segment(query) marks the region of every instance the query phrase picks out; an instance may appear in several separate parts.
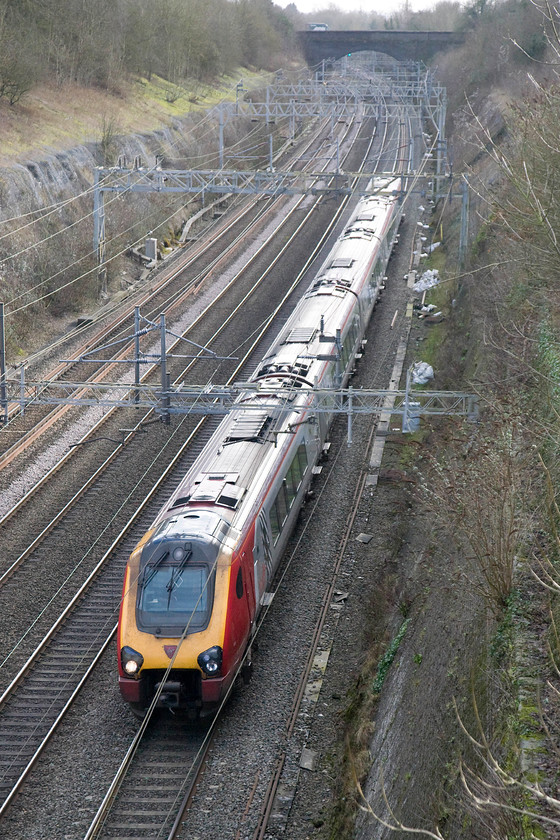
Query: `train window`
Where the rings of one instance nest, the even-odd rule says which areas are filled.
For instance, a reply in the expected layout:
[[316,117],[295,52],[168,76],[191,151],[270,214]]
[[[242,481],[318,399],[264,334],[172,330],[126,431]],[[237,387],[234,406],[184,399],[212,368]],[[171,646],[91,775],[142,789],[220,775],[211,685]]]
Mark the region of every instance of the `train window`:
[[328,269],[341,268],[350,268],[355,264],[356,260],[352,258],[337,258],[332,261],[328,267]]
[[272,541],[276,543],[286,520],[290,509],[296,497],[298,490],[301,485],[304,474],[308,466],[308,459],[305,445],[303,442],[299,447],[269,513]]
[[282,485],[277,495],[275,503],[279,523],[281,527],[282,527],[287,518],[288,510],[287,501],[286,503],[285,487],[286,486]]
[[296,452],[286,476],[284,480],[284,485],[286,494],[287,508],[291,508],[302,480],[302,474],[298,458],[298,452]]
[[301,484],[303,473],[302,468],[299,457],[300,446],[295,456],[290,469],[291,476],[296,490],[298,489]]
[[217,504],[223,505],[231,508],[236,509],[245,492],[244,488],[238,487],[231,483],[227,483],[217,500]]
[[269,514],[271,529],[271,534],[273,543],[277,543],[276,542],[280,534],[281,529],[276,510],[276,506],[274,503]]
[[295,485],[291,470],[291,467],[284,480],[286,493],[287,505],[288,509],[290,509],[296,496],[297,492],[297,485]]
[[179,497],[175,500],[171,506],[171,508],[182,506],[186,504],[190,501],[190,494],[189,496],[185,496]]
[[342,355],[341,353],[343,367],[345,368],[349,360],[350,356],[350,350],[352,343],[351,336],[347,335],[346,339],[344,341],[342,349]]
[[188,565],[183,568],[173,565],[162,564],[156,567],[148,565],[145,570],[143,581],[139,589],[137,608],[137,617],[139,629],[165,635],[170,633],[172,628],[178,630],[188,625],[194,628],[204,627],[208,622],[212,596],[212,585],[209,580],[209,571],[207,565]]
[[302,478],[307,469],[308,465],[307,451],[306,450],[305,444],[302,443],[298,450],[297,457],[301,475]]
[[371,281],[372,285],[377,285],[378,280],[382,275],[382,270],[383,268],[381,258],[376,261],[373,271],[371,275]]
[[242,570],[240,566],[237,574],[236,583],[236,595],[238,599],[241,599],[243,595],[243,579]]

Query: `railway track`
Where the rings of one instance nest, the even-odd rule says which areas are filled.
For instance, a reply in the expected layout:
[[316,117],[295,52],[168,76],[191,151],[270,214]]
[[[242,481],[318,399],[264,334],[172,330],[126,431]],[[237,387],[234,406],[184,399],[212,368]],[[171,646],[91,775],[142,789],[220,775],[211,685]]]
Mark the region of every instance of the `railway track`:
[[19,789],[25,777],[48,742],[58,723],[112,638],[118,613],[124,566],[127,556],[141,536],[145,527],[145,519],[154,517],[160,505],[159,492],[171,492],[178,483],[183,472],[210,437],[212,424],[205,424],[204,434],[198,434],[195,447],[190,438],[185,441],[171,464],[136,510],[127,527],[109,548],[0,698],[0,741],[3,755],[2,768],[0,817]]
[[[139,836],[145,828],[142,818],[127,806],[132,796],[139,802],[148,795],[143,789],[151,786],[151,758],[149,750],[140,757],[136,751],[135,740],[129,749],[130,761],[123,762],[86,836],[86,840],[120,837],[125,840]],[[159,805],[158,836],[172,838],[180,835],[183,815],[191,800],[193,789],[197,782],[197,771],[204,766],[203,758],[212,741],[208,737],[202,747],[197,747],[197,762],[186,775],[182,767],[170,784],[177,793],[170,803],[169,797]],[[338,551],[337,559],[328,585],[323,595],[321,616],[317,623],[305,667],[296,692],[286,735],[291,736],[304,694],[306,683],[313,663],[325,620],[329,610],[341,560],[349,536],[356,506]],[[284,764],[283,760],[278,760],[268,788],[267,798],[260,818],[260,828],[253,838],[264,837],[277,792],[278,783]],[[153,820],[156,805],[151,802],[150,809]],[[248,802],[244,813],[248,812],[252,803]],[[361,486],[355,494],[358,499]],[[184,797],[180,802],[181,791]],[[374,436],[371,428],[370,437]]]
[[[5,767],[3,792],[4,800],[1,814],[7,807],[29,771],[23,758],[37,759],[44,748],[43,736],[52,734],[54,723],[59,720],[64,710],[72,700],[78,687],[85,678],[85,672],[78,676],[73,663],[66,660],[66,669],[61,659],[62,672],[55,676],[56,653],[53,659],[46,658],[38,645],[30,660],[30,665],[21,667],[2,696],[0,714],[0,737],[10,758]],[[86,591],[79,589],[71,602],[83,615],[85,624],[69,630],[70,636],[64,641],[63,630],[68,622],[66,611],[59,624],[55,623],[48,634],[50,656],[60,632],[61,646],[60,651],[68,651],[76,638],[90,639],[86,621],[94,615],[97,627],[102,626],[107,630],[107,635],[101,641],[98,631],[92,662],[96,661],[107,643],[111,630],[110,616],[101,620],[98,603],[111,603],[107,593],[112,592],[113,617],[117,608],[120,595],[120,580],[115,592],[115,574],[109,570],[101,576],[101,563],[96,562],[87,580],[100,587],[93,609],[87,606],[90,600],[89,594],[82,612],[80,602]],[[32,720],[33,724],[23,737],[21,733],[17,744],[10,740],[9,734],[16,726],[15,721],[22,721],[20,697],[25,698],[25,716]],[[14,653],[8,649],[9,655],[4,658],[2,672],[7,673],[6,662],[15,660]],[[56,697],[43,690],[46,684],[54,684]],[[121,562],[120,569],[121,581],[124,561],[129,549],[127,545],[123,555],[119,555]],[[33,711],[29,705],[33,696],[37,698],[38,705]],[[35,670],[41,661],[45,662],[46,671]],[[67,676],[71,670],[75,683],[70,686]],[[142,509],[146,518],[151,519],[145,502]],[[113,542],[108,553],[112,556],[116,550]],[[33,663],[33,677],[27,676]],[[179,474],[184,473],[185,465],[179,467]],[[168,487],[163,496],[168,497],[170,491]],[[6,590],[8,580],[4,588],[9,599],[11,594]],[[18,578],[18,587],[22,587],[22,579]],[[137,539],[135,534],[131,539],[134,544]],[[22,760],[15,760],[16,752]],[[7,722],[6,731],[3,726],[3,721]],[[91,641],[85,647],[90,650]],[[260,350],[257,359],[261,356]]]
[[[292,230],[277,256],[268,264],[270,258],[265,255],[265,266],[260,274],[245,284],[246,291],[237,302],[231,302],[230,289],[236,285],[241,287],[243,277],[251,263],[264,252],[267,245],[274,239],[272,234],[252,258],[247,262],[242,271],[237,272],[224,288],[199,315],[193,323],[189,323],[189,317],[184,318],[189,327],[168,350],[170,354],[177,350],[185,337],[192,337],[200,345],[217,344],[224,341],[224,331],[243,307],[245,312],[260,285],[266,281],[271,270],[283,254],[290,249],[295,238],[303,227],[305,222],[313,213],[309,209],[303,219],[296,219]],[[36,505],[32,515],[36,526],[43,522],[45,527],[37,529],[39,535],[23,549],[16,547],[10,552],[10,561],[7,567],[0,563],[0,583],[17,568],[43,538],[60,520],[108,466],[149,418],[131,418],[132,427],[120,441],[120,419],[114,411],[104,415],[78,443],[80,445],[89,439],[98,439],[103,433],[103,439],[118,443],[84,483],[72,488],[67,500],[56,512],[51,504],[41,518]],[[5,528],[10,519],[21,512],[25,506],[34,503],[39,492],[49,495],[49,482],[62,468],[66,468],[71,458],[76,459],[76,453],[84,451],[75,446],[67,450],[50,471],[0,520],[0,524]],[[199,377],[195,382],[207,375],[213,375],[212,367],[215,363],[213,358],[201,375],[203,353],[199,352],[198,357],[185,368],[175,368],[175,376],[183,382],[198,362],[194,375]],[[220,306],[224,314],[217,319],[219,326],[212,331],[205,328],[205,317],[211,309]],[[231,352],[231,339],[227,338],[228,344],[223,344],[225,356]],[[143,380],[148,380],[157,366],[152,365]],[[86,470],[78,469],[74,471],[78,475]],[[27,536],[31,531],[25,527],[24,531]],[[102,432],[103,425],[110,427]]]
[[[189,299],[211,280],[226,262],[232,260],[240,249],[245,248],[248,236],[255,237],[269,219],[286,201],[286,197],[275,197],[263,200],[258,198],[244,201],[239,207],[211,229],[201,242],[190,248],[184,256],[174,260],[172,266],[158,273],[156,288],[145,293],[137,293],[120,311],[118,315],[75,349],[72,355],[77,359],[89,354],[91,360],[87,364],[73,363],[60,363],[46,376],[46,380],[101,382],[114,371],[115,363],[97,363],[92,373],[93,351],[99,347],[125,342],[114,359],[121,360],[131,356],[134,348],[132,340],[124,342],[130,334],[130,324],[136,307],[142,307],[147,318],[152,319],[165,310],[169,316],[184,307]],[[62,419],[70,410],[68,406],[61,406],[54,409],[39,405],[28,411],[24,417],[19,416],[18,406],[14,404],[10,408],[10,422],[1,430],[0,447],[5,447],[0,456],[0,470],[4,469],[41,436]],[[311,167],[314,149],[320,141],[325,129],[325,123],[320,123],[289,163],[297,169],[299,160],[305,159],[302,169]]]
[[[112,630],[110,616],[102,620],[101,607],[112,599],[118,605],[124,560],[129,549],[123,542],[123,550],[112,547],[117,544],[113,541],[108,553],[118,555],[121,561],[120,577],[112,578],[108,571],[104,590],[101,585],[102,573],[91,575],[92,586],[99,584],[98,595],[94,595],[94,589],[75,595],[75,608],[70,611],[73,618],[63,619],[60,627],[52,632],[47,654],[37,651],[34,661],[38,665],[44,658],[46,671],[33,670],[31,675],[21,666],[13,681],[15,693],[5,691],[0,701],[0,738],[3,744],[2,753],[10,756],[9,767],[12,777],[17,776],[20,783],[8,792],[9,782],[1,791],[5,799],[0,814],[5,815],[17,791],[21,791],[21,784],[28,776],[30,767],[24,761],[17,763],[10,757],[17,754],[40,757],[48,742],[35,737],[35,733],[54,735],[54,724],[61,720],[64,709],[69,708],[86,677],[86,670],[79,676],[74,672],[75,664],[68,659],[68,650],[77,647],[76,639],[88,638],[89,633],[97,633],[95,641],[87,645],[86,658],[94,668],[110,639]],[[153,836],[155,824],[159,835],[174,821],[170,815],[178,813],[179,801],[176,795],[168,795],[177,778],[194,780],[196,765],[191,763],[195,754],[200,761],[200,743],[196,739],[204,734],[191,728],[192,750],[188,757],[176,754],[187,747],[174,730],[170,733],[168,724],[163,723],[163,730],[156,720],[148,729],[135,757],[126,786],[121,788],[119,795],[123,810],[141,815],[132,830],[141,832],[130,836]],[[11,707],[14,714],[7,728],[8,733],[20,726],[22,718],[32,718],[32,727],[15,742],[6,737],[1,723],[5,711]],[[127,821],[123,821],[121,812],[116,808],[111,814],[111,821],[104,830],[114,832],[105,836],[126,837],[130,827]],[[132,435],[137,438],[145,435],[149,446],[159,444],[164,430],[154,427],[158,433],[151,439],[149,430],[140,432],[141,424],[135,416],[129,425],[139,427]],[[74,611],[77,616],[82,605],[83,600],[83,624],[72,629]],[[32,696],[42,696],[42,710],[32,710]],[[155,755],[153,744],[165,741],[166,753]],[[152,519],[151,502],[146,502],[142,512],[145,519]],[[140,787],[140,782],[147,774],[152,781],[147,789]],[[162,771],[164,764],[172,775],[156,780]],[[167,497],[172,487],[161,486],[162,497]],[[61,644],[58,657],[54,650],[60,631]],[[87,623],[93,617],[97,627],[89,631]],[[55,687],[54,693],[49,695],[44,689],[52,683]],[[65,624],[69,624],[69,634],[65,640],[62,634]],[[153,763],[143,764],[144,751],[148,758],[152,755]],[[60,527],[71,531],[74,526],[68,523]],[[101,486],[96,493],[101,496],[106,490]],[[74,683],[66,678],[72,670]],[[165,817],[158,803],[162,803],[166,809]],[[99,625],[103,625],[107,633],[99,632]],[[260,359],[260,350],[256,349],[255,357]],[[96,556],[92,566],[100,565]],[[179,826],[168,828],[172,833]],[[252,806],[247,804],[247,815]],[[132,544],[137,538],[130,536]],[[49,549],[43,547],[43,552],[48,553]],[[186,466],[181,465],[181,474]],[[19,697],[24,698],[19,706]]]
[[[242,269],[233,277],[222,291],[213,298],[208,305],[193,318],[190,314],[192,307],[181,318],[173,324],[175,333],[180,330],[184,338],[191,339],[200,346],[206,345],[215,338],[212,333],[204,331],[205,318],[210,307],[217,307],[223,302],[224,320],[228,309],[228,305],[226,295],[234,284],[241,285],[240,279],[243,275]],[[38,428],[33,428],[27,436],[7,453],[4,461],[5,465],[22,453],[31,442],[35,442],[38,437],[64,415],[75,417],[77,413],[66,406],[62,406],[47,415]],[[86,416],[94,415],[90,422],[91,429],[84,433],[80,432],[74,442],[81,445],[88,440],[103,438],[113,440],[121,437],[118,427],[103,432],[103,427],[107,426],[111,414],[93,410]],[[305,219],[309,219],[312,215],[311,208],[306,211],[303,219],[298,218],[299,213],[298,209],[305,199],[299,199],[289,210],[281,221],[283,234],[290,243],[298,231],[303,228]],[[44,480],[49,481],[56,471],[67,466],[70,459],[74,458],[77,448],[73,448],[63,452],[54,450],[51,457],[52,464]],[[267,253],[268,243],[272,242],[279,231],[279,227],[273,226],[274,230],[268,233],[265,244],[255,250],[251,259],[246,263],[247,267],[260,258],[263,263],[262,255]],[[22,507],[32,501],[33,492],[26,492],[0,522],[4,525],[7,518],[20,511]],[[204,381],[204,375],[212,375],[211,367],[200,364],[199,358],[198,381]],[[115,327],[119,332],[113,332],[111,336],[114,341],[122,341],[122,318]],[[111,362],[98,373],[95,378],[102,378],[119,363]],[[17,487],[14,483],[14,488],[6,487],[5,500],[9,499],[11,492],[17,498]],[[128,350],[121,351],[118,355],[119,359],[126,358],[134,342],[130,341]],[[191,283],[180,299],[184,306],[186,296],[190,295]],[[141,350],[148,353],[150,348],[145,338]],[[75,489],[67,499],[75,497],[79,490]],[[54,522],[54,515],[49,515],[47,522]],[[148,311],[149,316],[153,317],[154,308]],[[132,382],[132,372],[127,380]],[[149,372],[144,377],[144,381],[150,376]],[[42,413],[48,409],[43,407]],[[75,472],[83,472],[79,469]],[[321,223],[319,218],[316,222]]]
[[[150,486],[169,457],[166,452],[170,445],[167,433],[157,423],[155,427],[146,427],[147,416],[134,420],[123,442],[113,449],[93,476],[88,476],[68,502],[53,515],[51,505],[40,519],[47,522],[37,537],[23,547],[30,532],[21,526],[22,512],[19,505],[17,521],[12,541],[5,535],[5,544],[13,549],[4,555],[10,557],[9,565],[1,570],[0,581],[6,586],[10,584],[7,593],[0,589],[0,597],[10,597],[11,588],[24,588],[27,584],[21,568],[25,561],[37,561],[42,554],[56,554],[56,535],[54,548],[49,548],[46,541],[56,525],[59,529],[64,518],[70,516],[64,526],[66,530],[80,529],[80,522],[88,515],[84,511],[91,503],[84,497],[87,492],[103,492],[103,486],[96,490],[100,482],[116,487],[121,467],[116,456],[126,454],[130,469],[132,458],[139,465],[132,471],[129,493],[131,499],[139,493],[137,476],[146,473],[142,486]],[[259,282],[251,282],[251,295],[244,295],[227,319],[218,318],[219,326],[213,336],[214,343],[221,341],[234,342],[238,331],[234,316],[249,305],[248,300],[259,286]],[[161,440],[163,445],[159,453],[157,464],[152,464],[151,470],[145,470],[142,466],[145,456],[142,436],[151,433],[152,440]],[[117,521],[113,521],[110,528],[100,534],[94,528],[96,554],[104,543],[109,541],[117,522],[130,516],[128,504]],[[26,500],[30,518],[35,523],[39,518],[37,492]],[[51,502],[52,491],[48,482],[39,489]],[[182,367],[175,371],[175,376],[182,381],[187,373]],[[292,288],[279,299],[278,306],[282,306],[291,293]],[[195,422],[185,417],[181,425],[192,426]],[[230,362],[230,375],[237,376],[238,366],[233,370]],[[8,671],[6,658],[2,666],[2,675]],[[75,577],[73,564],[69,564],[68,573]],[[120,417],[114,417],[113,422],[119,425],[121,421]],[[263,350],[259,350],[254,363],[260,358]],[[265,323],[262,330],[263,335],[269,324]],[[17,570],[17,580],[10,581]],[[14,517],[5,518],[3,525]],[[123,485],[123,497],[128,496]],[[84,546],[80,552],[88,552]],[[224,335],[228,327],[229,335]],[[35,574],[32,567],[30,573]]]
[[[168,836],[173,830],[173,815],[177,810],[180,798],[177,793],[176,784],[178,777],[188,784],[195,778],[204,758],[208,737],[208,728],[201,723],[190,723],[183,721],[171,721],[160,715],[144,732],[136,747],[135,760],[129,772],[130,783],[117,799],[118,808],[103,827],[102,837],[115,840],[135,840],[139,837]],[[162,824],[162,812],[168,815]],[[132,820],[129,815],[137,815]]]

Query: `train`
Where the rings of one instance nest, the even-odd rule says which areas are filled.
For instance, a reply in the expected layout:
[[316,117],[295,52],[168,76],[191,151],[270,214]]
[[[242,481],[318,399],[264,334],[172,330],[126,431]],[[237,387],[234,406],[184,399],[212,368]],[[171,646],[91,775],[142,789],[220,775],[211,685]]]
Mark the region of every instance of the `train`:
[[324,262],[250,379],[256,388],[243,394],[221,423],[127,560],[118,625],[118,682],[122,697],[141,718],[150,707],[163,707],[195,717],[213,714],[227,697],[236,676],[248,662],[260,612],[270,602],[272,581],[326,445],[332,415],[314,411],[309,389],[346,387],[363,347],[366,328],[384,286],[387,263],[395,244],[402,215],[403,178],[373,177]]

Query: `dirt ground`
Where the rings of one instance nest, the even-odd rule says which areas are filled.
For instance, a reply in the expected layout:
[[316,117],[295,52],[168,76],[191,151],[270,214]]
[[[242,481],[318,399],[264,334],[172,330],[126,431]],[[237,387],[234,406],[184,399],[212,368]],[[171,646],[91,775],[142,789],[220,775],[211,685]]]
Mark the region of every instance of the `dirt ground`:
[[[363,791],[375,814],[392,823],[389,806],[404,825],[433,830],[438,823],[448,838],[466,836],[455,830],[454,800],[459,757],[468,748],[457,721],[455,701],[468,723],[472,721],[471,687],[487,640],[486,610],[464,575],[463,561],[440,534],[423,500],[421,473],[414,472],[427,452],[445,439],[449,421],[443,420],[418,443],[395,432],[388,438],[378,486],[364,494],[355,530],[373,535],[368,545],[351,539],[348,561],[354,568],[343,628],[336,636],[322,688],[321,714],[314,717],[308,745],[319,754],[314,772],[302,772],[292,812],[290,840],[326,840],[334,837],[376,840],[403,835],[382,826],[371,814],[359,811],[355,830],[352,826],[353,801],[360,800],[355,779],[369,769]],[[373,691],[380,661],[398,635],[403,634],[393,659],[383,670],[386,674],[380,692]],[[348,672],[348,661],[352,661],[357,647],[361,652],[361,672]]]
[[[12,107],[5,101],[0,102],[1,134],[0,166],[8,166],[15,162],[41,158],[46,153],[73,148],[82,143],[99,143],[109,133],[119,135],[141,132],[145,133],[169,124],[174,120],[193,112],[202,112],[223,99],[235,99],[236,78],[223,77],[221,88],[194,82],[191,90],[184,88],[184,94],[171,102],[167,95],[169,83],[155,76],[149,81],[139,77],[121,81],[118,90],[105,90],[73,84],[58,86],[51,84],[38,85]],[[244,84],[250,87],[263,83],[259,74],[246,71]]]

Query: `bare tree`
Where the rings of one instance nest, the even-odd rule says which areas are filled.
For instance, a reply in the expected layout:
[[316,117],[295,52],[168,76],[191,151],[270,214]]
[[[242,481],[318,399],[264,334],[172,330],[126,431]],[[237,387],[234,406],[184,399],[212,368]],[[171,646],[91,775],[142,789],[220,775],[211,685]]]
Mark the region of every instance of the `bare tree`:
[[481,593],[496,616],[501,616],[513,587],[516,559],[529,543],[532,529],[531,517],[526,504],[530,489],[530,466],[533,450],[526,451],[522,425],[517,421],[498,416],[484,428],[478,428],[466,442],[461,457],[452,449],[446,461],[441,453],[431,459],[431,466],[424,485],[424,496],[439,527],[445,530],[463,552],[466,560],[465,573],[474,587]]

